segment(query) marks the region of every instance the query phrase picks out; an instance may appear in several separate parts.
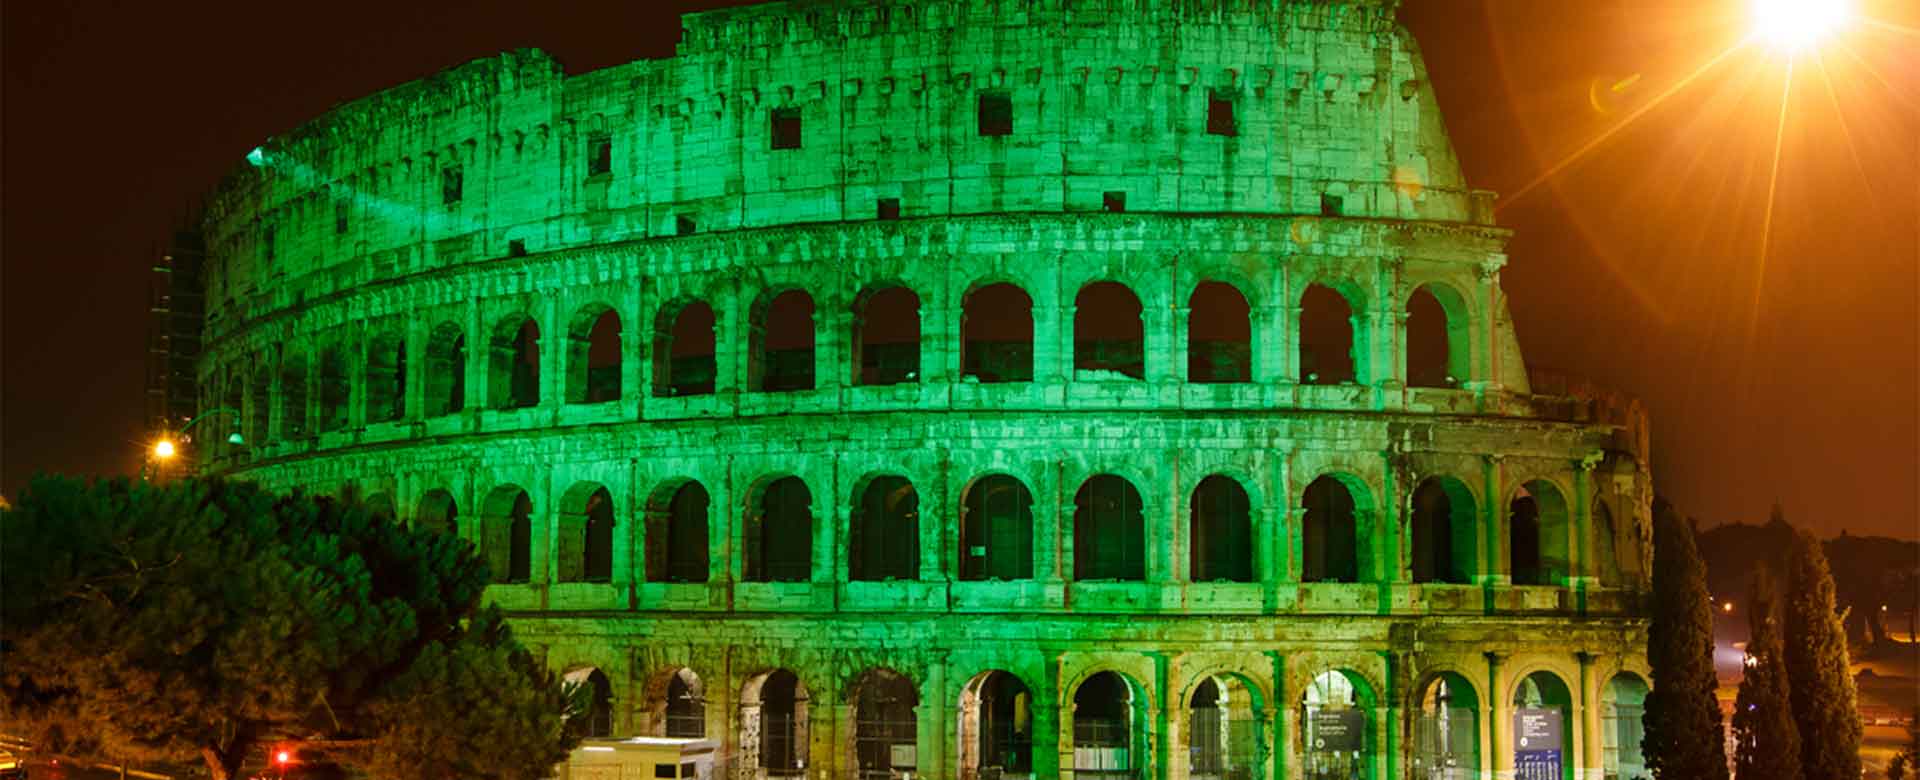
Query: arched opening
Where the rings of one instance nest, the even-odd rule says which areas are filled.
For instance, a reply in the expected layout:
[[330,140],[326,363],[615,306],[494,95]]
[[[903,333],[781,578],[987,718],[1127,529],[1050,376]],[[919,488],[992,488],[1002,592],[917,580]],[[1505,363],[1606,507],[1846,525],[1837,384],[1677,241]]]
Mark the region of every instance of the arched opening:
[[1516,778],[1573,780],[1575,772],[1570,754],[1573,729],[1570,690],[1563,680],[1551,672],[1537,671],[1524,678],[1516,688],[1511,703],[1514,709],[1513,738],[1514,749],[1513,766]]
[[349,425],[349,402],[351,385],[345,358],[339,347],[328,347],[322,351],[319,360],[317,385],[318,397],[318,423],[320,432],[344,430]]
[[655,394],[660,397],[673,397],[714,393],[717,372],[715,355],[716,335],[714,310],[704,301],[691,301],[677,307],[663,307],[655,327],[654,362],[654,380]]
[[1026,685],[1014,675],[1005,671],[993,670],[976,675],[964,688],[960,700],[959,768],[962,780],[1022,780],[1032,777],[1033,728],[1032,697]]
[[1569,572],[1569,537],[1566,503],[1560,491],[1550,483],[1543,480],[1534,480],[1522,487],[1511,501],[1508,532],[1509,540],[1511,582],[1516,585],[1564,585]]
[[1468,333],[1464,302],[1451,288],[1437,285],[1423,285],[1408,298],[1406,336],[1407,384],[1412,387],[1456,388],[1470,378],[1469,351],[1472,335]]
[[1078,780],[1137,780],[1144,763],[1141,759],[1144,746],[1135,729],[1136,714],[1133,690],[1126,679],[1114,672],[1099,672],[1083,681],[1074,694],[1072,720],[1074,777]]
[[367,497],[364,502],[366,510],[370,516],[383,522],[392,523],[397,522],[398,516],[393,497],[389,492],[378,492]]
[[1470,682],[1457,673],[1445,672],[1432,678],[1420,693],[1412,730],[1413,749],[1410,762],[1414,777],[1424,780],[1477,780],[1481,777],[1477,696]]
[[295,440],[309,436],[307,372],[305,356],[295,353],[287,353],[282,357],[280,398],[281,414],[280,428],[282,439]]
[[1342,480],[1332,475],[1323,475],[1308,485],[1303,497],[1304,516],[1302,525],[1303,563],[1302,582],[1360,582],[1361,560],[1356,505],[1353,494]]
[[962,363],[964,375],[982,383],[1029,382],[1033,377],[1033,347],[1034,325],[1031,299],[1024,290],[1010,283],[994,283],[975,290],[963,299],[962,332]]
[[755,777],[800,777],[806,774],[809,740],[808,691],[792,671],[777,669],[747,681],[742,691],[740,741],[743,766],[754,768]]
[[563,582],[610,582],[612,578],[613,541],[615,520],[612,496],[606,488],[596,483],[579,483],[567,491],[562,500],[558,531],[557,578]]
[[1650,690],[1643,678],[1628,672],[1621,672],[1613,677],[1603,691],[1602,733],[1603,747],[1603,780],[1637,780],[1651,776],[1642,751],[1644,702]]
[[1193,780],[1253,780],[1262,763],[1260,757],[1262,708],[1249,686],[1235,675],[1221,675],[1204,679],[1197,685],[1188,701],[1189,777]]
[[1253,582],[1252,550],[1253,546],[1249,496],[1239,483],[1230,477],[1215,474],[1202,480],[1191,497],[1189,543],[1191,559],[1190,579],[1195,582],[1217,581]]
[[704,688],[698,676],[690,669],[683,667],[674,670],[666,676],[664,688],[655,698],[652,706],[657,736],[684,738],[701,738],[705,736],[705,707]]
[[588,706],[583,714],[585,719],[581,734],[588,738],[606,738],[614,736],[614,712],[612,686],[606,675],[597,668],[587,667],[567,673],[564,678],[568,684],[585,687]]
[[1130,482],[1116,475],[1102,474],[1089,478],[1076,493],[1074,523],[1074,580],[1145,580],[1145,535],[1141,496]]
[[267,444],[270,439],[270,427],[272,408],[272,373],[266,360],[263,356],[255,361],[248,386],[247,409],[248,417],[244,437],[249,444],[256,447]]
[[621,323],[617,312],[603,304],[590,304],[576,313],[569,326],[568,338],[565,398],[569,404],[587,404],[618,400],[622,393],[621,380],[622,354]]
[[911,482],[903,477],[889,475],[876,477],[869,481],[852,516],[849,543],[849,578],[856,581],[918,580],[919,555],[918,496]]
[[1103,281],[1090,284],[1081,289],[1075,299],[1074,324],[1074,365],[1077,379],[1082,372],[1095,372],[1085,378],[1093,379],[1123,377],[1144,379],[1144,331],[1141,302],[1130,289],[1117,282]]
[[745,579],[749,582],[803,582],[811,579],[812,533],[811,495],[804,483],[797,477],[784,477],[773,481],[763,489],[757,507],[758,511],[749,515],[746,526],[746,544]]
[[1472,494],[1461,481],[1447,477],[1431,477],[1420,482],[1413,493],[1411,528],[1412,548],[1411,573],[1414,582],[1470,584],[1476,572],[1477,524]]
[[458,524],[458,508],[450,492],[444,489],[435,488],[426,492],[421,499],[414,520],[415,528],[456,535]]
[[1334,385],[1358,381],[1356,323],[1352,304],[1338,292],[1324,285],[1314,284],[1309,286],[1302,297],[1299,330],[1299,371],[1301,384]]
[[1618,555],[1618,532],[1611,512],[1604,500],[1596,498],[1592,507],[1593,532],[1595,540],[1594,561],[1595,575],[1602,586],[1615,587],[1621,585],[1623,568]]
[[1359,675],[1343,670],[1328,670],[1314,677],[1302,695],[1303,715],[1303,776],[1308,780],[1347,780],[1376,777],[1376,739],[1370,714],[1374,707],[1374,694]]
[[428,340],[425,391],[425,413],[429,418],[463,410],[465,403],[466,365],[467,361],[465,336],[460,326],[452,322],[443,322],[434,328]]
[[910,383],[919,381],[921,328],[918,296],[907,287],[891,286],[865,292],[857,299],[852,342],[856,384],[870,386]]
[[1194,383],[1237,383],[1251,381],[1251,338],[1250,309],[1247,299],[1233,286],[1222,282],[1208,281],[1198,285],[1189,299],[1188,330],[1188,381]]
[[481,528],[481,551],[489,566],[495,583],[525,583],[531,581],[531,522],[532,504],[526,491],[514,485],[502,485],[494,489],[483,502]]
[[917,773],[917,692],[912,682],[898,673],[886,668],[866,671],[854,685],[853,703],[854,709],[853,756],[858,780],[892,780]]
[[404,337],[398,333],[385,333],[374,337],[368,343],[366,390],[366,418],[370,423],[387,422],[402,419],[405,414],[407,359]]
[[749,336],[749,386],[757,390],[775,392],[812,389],[815,385],[814,375],[815,332],[813,299],[803,290],[787,290],[768,299],[764,297],[752,309]]
[[491,359],[488,377],[489,407],[499,409],[525,408],[537,405],[540,399],[539,363],[540,343],[539,328],[532,318],[522,314],[514,314],[503,319],[494,327],[490,348]]
[[709,579],[709,521],[710,495],[699,482],[685,481],[649,502],[648,511],[646,566],[648,582],[703,583]]
[[1032,497],[1025,485],[1011,476],[994,474],[979,478],[964,492],[960,547],[960,576],[962,580],[1024,580],[1033,578],[1033,532]]

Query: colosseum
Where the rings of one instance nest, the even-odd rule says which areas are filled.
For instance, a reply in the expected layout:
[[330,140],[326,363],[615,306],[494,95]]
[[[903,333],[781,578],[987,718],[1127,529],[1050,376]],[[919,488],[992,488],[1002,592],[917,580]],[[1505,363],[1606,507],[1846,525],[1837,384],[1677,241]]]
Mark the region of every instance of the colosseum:
[[1501,288],[1508,232],[1492,221],[1493,194],[1468,188],[1415,41],[1396,20],[1398,0],[797,0],[688,15],[676,55],[571,75],[539,50],[506,52],[342,105],[253,151],[209,202],[202,390],[202,471],[321,493],[354,492],[401,521],[470,539],[498,582],[487,594],[549,665],[593,687],[593,734],[706,741],[711,759],[657,774],[719,778],[1593,780],[1640,777],[1651,490],[1645,413],[1632,399],[1526,369]]

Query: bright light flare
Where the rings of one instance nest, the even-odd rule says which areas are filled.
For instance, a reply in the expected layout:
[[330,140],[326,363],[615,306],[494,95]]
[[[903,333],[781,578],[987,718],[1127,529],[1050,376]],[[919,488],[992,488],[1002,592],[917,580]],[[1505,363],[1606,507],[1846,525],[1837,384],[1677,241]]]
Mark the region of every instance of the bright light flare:
[[162,459],[166,459],[174,457],[177,451],[174,442],[164,439],[157,442],[154,446],[153,453],[156,458]]
[[1752,9],[1755,36],[1776,48],[1789,52],[1799,52],[1810,48],[1842,29],[1853,18],[1850,0],[1753,0]]

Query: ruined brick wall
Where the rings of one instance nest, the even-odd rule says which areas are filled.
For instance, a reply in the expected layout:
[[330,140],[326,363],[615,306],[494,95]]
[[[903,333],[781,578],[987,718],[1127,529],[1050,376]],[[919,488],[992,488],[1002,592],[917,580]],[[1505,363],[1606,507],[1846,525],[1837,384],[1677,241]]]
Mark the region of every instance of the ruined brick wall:
[[[792,670],[807,689],[808,776],[855,776],[858,681],[879,668],[904,674],[917,693],[917,777],[986,778],[967,725],[980,675],[1000,669],[1031,690],[1033,775],[1074,775],[1074,693],[1097,672],[1121,674],[1132,694],[1131,773],[1152,778],[1197,778],[1189,703],[1202,679],[1237,680],[1257,699],[1252,777],[1302,777],[1309,766],[1306,691],[1327,671],[1347,676],[1370,723],[1363,777],[1404,777],[1433,758],[1415,732],[1436,679],[1477,694],[1471,741],[1481,769],[1511,771],[1513,703],[1536,672],[1568,688],[1568,765],[1599,771],[1618,680],[1646,679],[1642,609],[1651,491],[1643,415],[1631,400],[1529,384],[1500,283],[1507,236],[1461,178],[1414,44],[1384,2],[976,2],[771,4],[690,16],[678,56],[570,76],[539,51],[504,53],[340,107],[251,154],[210,206],[204,406],[236,409],[205,422],[204,468],[285,488],[356,493],[403,522],[443,524],[497,567],[526,567],[488,592],[557,668],[599,667],[612,682],[618,734],[662,734],[666,676],[687,668],[702,681],[706,725],[729,777],[759,777],[759,684],[772,669]],[[1031,576],[987,580],[966,574],[968,491],[997,474],[1031,495]],[[1091,579],[1075,571],[1080,489],[1101,475],[1119,476],[1139,496],[1141,576]],[[849,549],[864,490],[880,477],[904,479],[918,497],[911,577],[859,580]],[[972,296],[1002,282],[1031,299],[1030,378],[992,382],[967,361]],[[1194,497],[1207,477],[1229,478],[1245,495],[1248,577],[1195,581]],[[811,534],[797,580],[771,580],[751,572],[769,484],[792,476],[807,488]],[[1138,376],[1085,366],[1083,291],[1116,282],[1139,304]],[[867,382],[859,354],[868,303],[878,290],[910,291],[920,334],[901,382]],[[1214,382],[1195,374],[1196,290],[1226,284],[1245,304],[1244,376]],[[768,301],[792,290],[810,300],[810,381],[769,391]],[[1305,299],[1329,289],[1347,306],[1352,378],[1322,381],[1307,363]],[[1332,483],[1351,504],[1351,581],[1319,581],[1311,492]],[[671,381],[673,321],[696,302],[713,310],[711,386],[687,392]],[[709,497],[698,577],[665,574],[669,503],[693,483]],[[1444,310],[1445,381],[1418,379],[1412,301],[1427,294]],[[610,316],[617,329],[611,398],[583,393],[592,327]],[[1449,575],[1433,575],[1421,487],[1445,487]],[[982,126],[983,97],[1007,99],[1008,133]],[[593,495],[611,501],[609,540],[591,539]],[[602,543],[611,573],[590,577],[580,558]]]

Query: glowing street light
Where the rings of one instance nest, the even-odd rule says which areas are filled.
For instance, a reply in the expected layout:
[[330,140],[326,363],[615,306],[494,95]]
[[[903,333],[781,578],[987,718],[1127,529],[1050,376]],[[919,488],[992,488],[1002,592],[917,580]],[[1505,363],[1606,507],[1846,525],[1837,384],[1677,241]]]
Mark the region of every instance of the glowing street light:
[[1754,29],[1756,36],[1777,48],[1791,53],[1808,49],[1844,27],[1852,17],[1851,3],[1847,0],[1753,0],[1752,8]]
[[169,439],[161,439],[154,445],[153,452],[154,456],[159,459],[169,459],[173,457],[177,454],[176,447],[173,441]]

